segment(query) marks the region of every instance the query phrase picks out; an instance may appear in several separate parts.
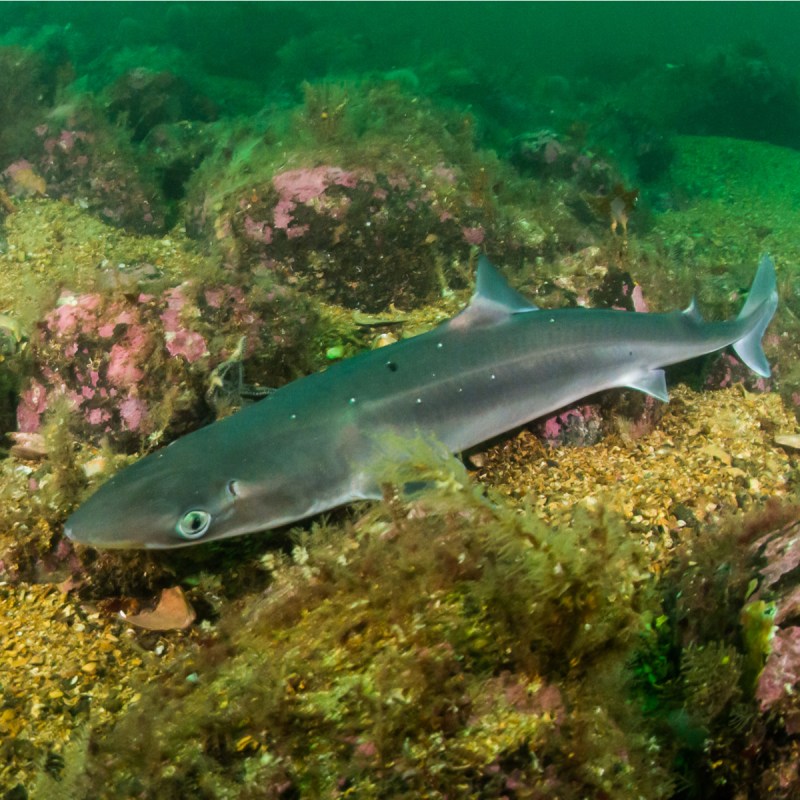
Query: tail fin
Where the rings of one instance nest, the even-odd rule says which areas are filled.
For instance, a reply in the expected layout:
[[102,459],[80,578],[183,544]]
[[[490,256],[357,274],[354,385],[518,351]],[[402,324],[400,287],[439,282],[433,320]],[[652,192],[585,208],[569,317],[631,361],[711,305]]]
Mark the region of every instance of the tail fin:
[[764,254],[761,259],[746,301],[738,317],[739,321],[751,317],[757,317],[757,321],[745,336],[733,344],[733,349],[747,366],[762,377],[770,377],[771,371],[761,345],[761,339],[775,312],[778,300],[774,262],[769,255]]

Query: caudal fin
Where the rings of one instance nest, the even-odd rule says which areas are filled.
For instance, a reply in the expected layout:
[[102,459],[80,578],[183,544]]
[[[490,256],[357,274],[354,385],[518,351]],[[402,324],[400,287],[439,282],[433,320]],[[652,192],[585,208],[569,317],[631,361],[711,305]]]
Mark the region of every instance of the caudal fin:
[[745,336],[733,344],[733,349],[747,366],[762,377],[769,377],[771,373],[770,366],[767,361],[761,345],[761,339],[775,312],[778,300],[774,262],[769,255],[764,254],[761,258],[757,272],[752,284],[746,301],[737,319],[742,320],[752,316],[756,319],[755,323]]

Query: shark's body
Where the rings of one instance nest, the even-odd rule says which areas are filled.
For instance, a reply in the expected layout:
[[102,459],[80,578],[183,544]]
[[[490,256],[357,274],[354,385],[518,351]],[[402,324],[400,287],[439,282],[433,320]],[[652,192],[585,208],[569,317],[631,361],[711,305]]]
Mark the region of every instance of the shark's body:
[[759,342],[778,304],[773,262],[764,256],[741,314],[732,321],[704,323],[693,303],[683,312],[652,314],[586,309],[539,310],[510,288],[484,257],[479,264],[476,292],[467,309],[428,333],[358,356],[290,384],[228,418],[197,431],[148,456],[111,478],[67,521],[66,534],[75,541],[95,546],[166,548],[213,540],[281,526],[355,500],[381,496],[374,475],[382,432],[431,435],[456,453],[593,393],[614,387],[634,387],[665,401],[668,397],[662,367],[733,345],[740,357],[760,376],[770,371]]

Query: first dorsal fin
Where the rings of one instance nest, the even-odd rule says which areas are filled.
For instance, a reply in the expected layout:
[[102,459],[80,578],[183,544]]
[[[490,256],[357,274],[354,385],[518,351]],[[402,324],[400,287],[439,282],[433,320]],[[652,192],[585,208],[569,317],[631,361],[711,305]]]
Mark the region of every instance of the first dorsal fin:
[[468,306],[450,321],[450,325],[457,328],[490,325],[501,321],[510,315],[538,310],[538,308],[510,286],[485,255],[480,255],[478,266],[475,291]]

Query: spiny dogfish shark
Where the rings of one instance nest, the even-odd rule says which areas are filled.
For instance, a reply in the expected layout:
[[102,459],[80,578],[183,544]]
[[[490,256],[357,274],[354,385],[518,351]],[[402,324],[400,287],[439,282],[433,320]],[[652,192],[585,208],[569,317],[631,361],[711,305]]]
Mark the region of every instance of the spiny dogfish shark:
[[540,310],[511,287],[485,257],[479,259],[475,292],[468,306],[453,318],[426,333],[351,358],[289,384],[231,416],[189,434],[139,460],[104,483],[66,522],[65,535],[80,544],[109,548],[175,548],[279,527],[357,500],[381,498],[375,472],[381,457],[381,435],[434,437],[455,454],[592,394],[615,387],[631,387],[666,402],[668,398],[663,367],[731,346],[746,365],[761,377],[771,375],[760,341],[778,305],[774,261],[764,255],[739,317],[728,321],[704,322],[693,300],[686,310],[667,313],[640,313],[599,309]]

